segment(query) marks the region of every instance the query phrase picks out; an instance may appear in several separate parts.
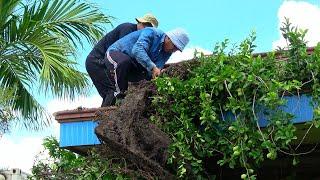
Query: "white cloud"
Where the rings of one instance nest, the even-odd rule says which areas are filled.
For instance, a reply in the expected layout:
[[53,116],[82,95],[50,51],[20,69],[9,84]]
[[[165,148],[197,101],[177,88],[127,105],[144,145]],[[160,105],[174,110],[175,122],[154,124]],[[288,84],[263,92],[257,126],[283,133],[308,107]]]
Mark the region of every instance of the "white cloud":
[[[30,173],[34,160],[35,156],[42,150],[43,150],[42,146],[43,138],[47,136],[52,135],[59,138],[59,124],[53,119],[51,126],[47,128],[48,129],[43,131],[45,132],[30,134],[30,136],[22,136],[18,134],[21,132],[11,132],[11,134],[5,134],[0,140],[0,168],[20,168],[25,172]],[[58,111],[75,109],[80,106],[88,108],[95,107],[100,107],[102,100],[99,95],[95,95],[90,97],[81,97],[77,98],[73,101],[65,99],[55,99],[48,102],[46,107],[48,112],[51,114]]]
[[[309,29],[305,38],[308,42],[308,46],[315,46],[317,42],[320,42],[320,17],[320,6],[313,5],[309,3],[301,1],[284,1],[282,5],[280,7],[278,13],[279,25],[279,29],[284,21],[284,17],[288,17],[293,26],[298,26],[298,28],[303,29]],[[273,44],[273,49],[275,49],[279,46],[284,47],[286,43],[283,37],[282,36],[280,31],[279,31],[279,35],[280,39],[276,40]]]
[[23,170],[25,172],[30,173],[34,160],[34,156],[38,154],[42,149],[43,151],[42,144],[42,138],[38,137],[32,137],[21,138],[18,142],[14,142],[5,136],[0,139],[0,168],[19,168]]
[[79,97],[75,99],[72,101],[69,99],[55,99],[47,103],[47,109],[51,114],[58,111],[69,110],[75,109],[79,107],[91,108],[94,107],[100,107],[100,106],[102,102],[102,98],[98,95],[92,95],[94,96],[86,97]]
[[194,57],[195,49],[197,52],[201,52],[205,54],[206,55],[211,54],[213,53],[209,51],[200,47],[193,47],[191,48],[187,48],[182,51],[183,52],[178,51],[172,54],[172,55],[168,61],[166,62],[169,63],[174,63],[187,60],[193,59]]

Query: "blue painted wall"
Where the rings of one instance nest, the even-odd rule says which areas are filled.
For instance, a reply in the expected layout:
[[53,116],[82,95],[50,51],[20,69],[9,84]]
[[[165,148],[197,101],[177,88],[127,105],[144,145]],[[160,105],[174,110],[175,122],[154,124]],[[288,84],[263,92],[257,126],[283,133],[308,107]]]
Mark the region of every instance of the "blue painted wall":
[[[295,116],[292,121],[294,122],[292,123],[302,123],[310,121],[313,119],[313,108],[311,104],[312,98],[313,97],[305,95],[302,95],[298,96],[288,96],[284,97],[287,101],[286,105],[280,107],[283,111],[294,115]],[[268,123],[266,116],[265,116],[261,111],[257,113],[257,118],[259,119],[259,123],[260,127],[266,127]]]
[[76,146],[91,145],[100,144],[100,142],[96,135],[95,136],[94,130],[98,123],[97,121],[82,121],[80,122],[70,122],[60,123],[60,147]]

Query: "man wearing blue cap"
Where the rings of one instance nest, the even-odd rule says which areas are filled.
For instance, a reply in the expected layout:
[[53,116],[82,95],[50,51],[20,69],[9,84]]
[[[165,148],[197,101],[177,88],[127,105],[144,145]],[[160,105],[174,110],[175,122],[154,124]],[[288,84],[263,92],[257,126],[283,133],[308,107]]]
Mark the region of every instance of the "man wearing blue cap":
[[130,33],[147,27],[153,27],[158,28],[158,21],[154,15],[147,13],[142,17],[136,18],[137,24],[129,23],[124,23],[119,25],[114,29],[108,33],[97,43],[89,54],[86,59],[86,69],[88,73],[99,93],[102,98],[106,97],[105,85],[104,80],[106,76],[104,72],[105,65],[104,60],[106,52],[110,45],[121,38]]
[[105,72],[106,76],[103,82],[106,95],[103,102],[102,107],[114,105],[117,98],[123,98],[124,94],[128,86],[128,82],[136,82],[145,79],[150,79],[159,76],[164,65],[172,54],[174,52],[178,50],[182,51],[189,42],[188,36],[184,30],[180,28],[175,29],[166,33],[156,28],[147,27],[147,28],[131,33],[117,41],[108,48],[105,60]]

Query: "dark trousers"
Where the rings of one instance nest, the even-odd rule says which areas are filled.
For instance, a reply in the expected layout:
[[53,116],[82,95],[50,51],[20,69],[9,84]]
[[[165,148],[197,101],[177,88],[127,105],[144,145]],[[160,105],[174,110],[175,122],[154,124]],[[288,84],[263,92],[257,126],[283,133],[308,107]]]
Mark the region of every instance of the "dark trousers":
[[110,106],[115,104],[116,97],[123,98],[124,94],[128,87],[128,82],[137,82],[143,79],[146,79],[146,72],[144,68],[140,64],[136,62],[136,60],[123,53],[119,52],[111,52],[107,54],[106,59],[96,59],[92,57],[88,57],[86,61],[86,68],[89,75],[103,100],[101,107]]

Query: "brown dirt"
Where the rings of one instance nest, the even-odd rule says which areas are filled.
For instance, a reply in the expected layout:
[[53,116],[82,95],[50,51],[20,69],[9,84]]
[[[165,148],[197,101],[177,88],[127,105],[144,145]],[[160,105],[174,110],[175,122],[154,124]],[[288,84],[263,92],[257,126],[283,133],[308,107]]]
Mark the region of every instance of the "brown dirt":
[[106,116],[104,112],[99,112],[97,119],[101,120],[100,124],[95,130],[97,136],[106,144],[103,149],[105,156],[109,156],[111,158],[125,158],[128,163],[133,163],[135,168],[148,174],[153,177],[157,177],[161,179],[169,179],[173,177],[165,168],[167,156],[167,148],[170,143],[169,137],[153,124],[148,121],[148,108],[151,102],[149,97],[151,96],[155,88],[151,82],[143,81],[137,84],[132,84],[129,88],[127,95],[122,104],[117,109],[110,112]]
[[[151,82],[145,81],[141,81],[138,83],[130,84],[126,97],[120,106],[114,110],[107,110],[108,112],[101,111],[97,112],[97,119],[101,121],[99,125],[95,130],[95,132],[99,138],[104,144],[102,149],[100,150],[101,154],[107,158],[125,159],[129,169],[141,173],[139,174],[147,179],[151,179],[155,177],[159,179],[172,179],[175,177],[166,169],[167,153],[167,149],[170,143],[170,138],[155,125],[149,122],[149,117],[153,110],[151,108],[151,101],[150,97],[156,92],[156,86]],[[186,79],[192,67],[198,64],[198,61],[191,61],[173,64],[166,67],[164,73],[170,77],[175,77],[183,79]]]
[[181,63],[176,63],[168,65],[167,66],[164,71],[164,74],[169,76],[170,77],[175,77],[184,80],[186,80],[191,71],[195,66],[199,65],[199,61],[195,59],[194,60],[179,62]]

